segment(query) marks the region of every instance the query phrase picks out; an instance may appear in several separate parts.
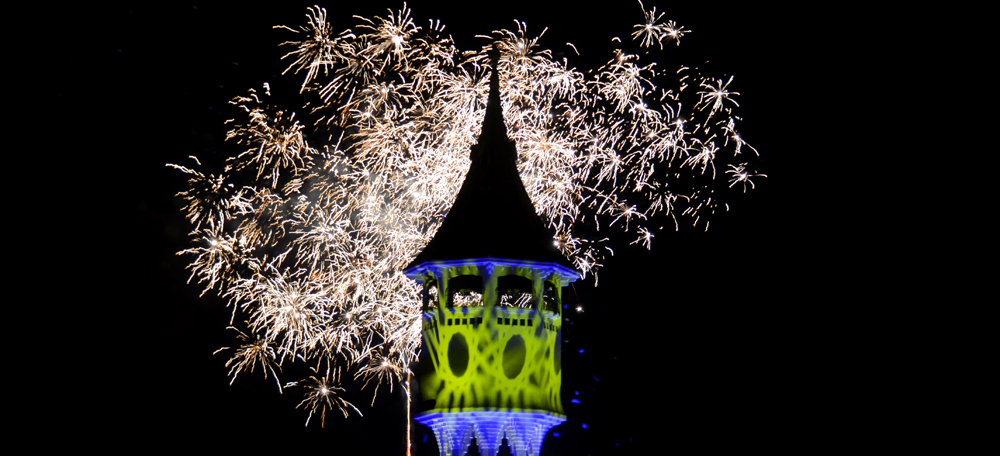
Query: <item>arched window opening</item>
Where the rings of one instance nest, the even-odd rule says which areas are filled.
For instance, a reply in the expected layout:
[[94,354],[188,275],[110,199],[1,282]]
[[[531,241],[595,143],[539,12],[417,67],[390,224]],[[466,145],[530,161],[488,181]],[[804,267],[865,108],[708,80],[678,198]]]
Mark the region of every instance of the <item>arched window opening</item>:
[[532,289],[532,282],[529,278],[514,275],[500,276],[497,282],[497,294],[499,298],[499,306],[504,307],[511,307],[530,308],[533,302]]
[[482,277],[474,275],[459,275],[448,280],[448,307],[457,307],[478,306],[482,306],[482,300],[483,284]]

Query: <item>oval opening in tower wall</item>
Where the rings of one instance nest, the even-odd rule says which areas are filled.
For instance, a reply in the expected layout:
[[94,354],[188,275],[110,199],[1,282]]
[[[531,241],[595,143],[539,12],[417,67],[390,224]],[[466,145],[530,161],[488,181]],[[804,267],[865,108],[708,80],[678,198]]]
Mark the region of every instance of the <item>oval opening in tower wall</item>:
[[519,335],[514,335],[508,341],[504,348],[503,361],[503,367],[505,376],[510,379],[517,377],[522,371],[525,361],[526,348],[523,338]]
[[452,336],[448,346],[448,361],[449,367],[456,377],[461,377],[466,371],[468,366],[469,358],[468,346],[464,336],[460,333],[457,333]]

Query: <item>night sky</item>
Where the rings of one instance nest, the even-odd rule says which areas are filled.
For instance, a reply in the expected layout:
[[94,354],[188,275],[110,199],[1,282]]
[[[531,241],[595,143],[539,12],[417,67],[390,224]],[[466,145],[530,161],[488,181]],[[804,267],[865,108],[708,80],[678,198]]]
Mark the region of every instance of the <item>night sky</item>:
[[[272,25],[304,25],[307,2],[284,2],[276,7],[250,8],[239,4],[77,8],[65,17],[69,39],[65,67],[73,70],[59,86],[87,108],[68,133],[102,140],[103,152],[73,158],[88,193],[77,209],[91,221],[85,231],[94,244],[81,254],[102,257],[100,268],[81,267],[93,293],[105,297],[92,337],[100,348],[78,366],[88,392],[72,413],[93,442],[118,442],[137,450],[229,447],[240,452],[317,450],[338,454],[367,449],[372,454],[403,454],[405,413],[399,388],[391,395],[383,385],[373,408],[367,391],[347,396],[366,416],[329,417],[323,429],[317,417],[305,428],[306,412],[294,408],[302,396],[294,389],[279,394],[271,378],[245,373],[230,387],[224,364],[228,356],[212,352],[235,342],[223,301],[188,283],[187,259],[174,253],[190,246],[177,192],[185,188],[185,176],[165,163],[191,164],[186,156],[208,157],[233,154],[236,145],[225,143],[226,121],[238,113],[227,101],[267,82],[278,100],[288,96],[290,108],[298,108],[300,76],[283,76],[280,43],[295,36]],[[591,277],[576,286],[568,302],[583,306],[585,313],[568,312],[563,360],[563,402],[569,419],[544,441],[543,454],[647,454],[653,448],[706,452],[749,448],[767,450],[797,449],[801,437],[810,435],[816,407],[830,400],[819,387],[825,349],[813,333],[831,309],[813,306],[811,259],[827,249],[810,234],[817,230],[808,202],[818,183],[808,180],[805,156],[824,146],[803,103],[802,81],[819,67],[811,15],[783,23],[774,12],[746,7],[718,11],[711,6],[648,3],[692,32],[657,58],[661,71],[700,64],[714,76],[734,75],[743,137],[761,153],[756,190],[730,200],[732,209],[715,217],[708,232],[688,227],[657,233],[651,252],[618,239],[595,288]],[[536,33],[548,27],[541,46],[560,51],[571,41],[583,56],[571,56],[580,68],[595,68],[611,57],[611,38],[618,35],[629,47],[632,26],[644,20],[638,3],[603,9],[537,8],[541,2],[512,1],[481,11],[448,9],[430,2],[409,2],[416,24],[422,27],[428,18],[441,19],[461,49],[477,49],[488,40],[473,37],[523,21]],[[349,6],[325,4],[337,31],[355,25],[352,15],[379,16],[403,3],[360,2]],[[418,443],[431,430],[414,425]]]

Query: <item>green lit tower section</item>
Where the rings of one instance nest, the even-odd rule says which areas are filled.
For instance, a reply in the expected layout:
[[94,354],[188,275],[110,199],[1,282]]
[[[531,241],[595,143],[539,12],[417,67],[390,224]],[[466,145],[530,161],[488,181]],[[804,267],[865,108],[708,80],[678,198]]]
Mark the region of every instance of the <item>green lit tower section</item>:
[[[471,165],[456,200],[433,239],[405,270],[406,275],[423,285],[423,345],[418,366],[417,421],[433,429],[442,455],[465,455],[474,437],[483,455],[495,455],[505,436],[515,455],[538,455],[547,431],[566,420],[561,401],[561,368],[562,288],[579,279],[580,275],[555,246],[551,235],[536,212],[516,170],[517,149],[507,135],[500,102],[498,75],[492,72],[489,99],[478,143],[471,148]],[[494,51],[491,56],[495,68],[500,53]]]

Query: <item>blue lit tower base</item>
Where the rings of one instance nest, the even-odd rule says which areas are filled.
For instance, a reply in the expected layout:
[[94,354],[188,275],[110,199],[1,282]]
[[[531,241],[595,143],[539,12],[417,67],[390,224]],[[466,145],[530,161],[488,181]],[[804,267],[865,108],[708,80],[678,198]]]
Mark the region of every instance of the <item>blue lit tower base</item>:
[[499,450],[503,438],[506,437],[514,455],[519,456],[537,456],[540,452],[542,442],[549,429],[565,421],[563,417],[542,412],[475,411],[467,412],[433,413],[416,417],[417,421],[431,428],[437,439],[441,456],[460,456],[466,454],[471,444],[471,439],[475,437],[481,454],[485,456],[495,456]]

